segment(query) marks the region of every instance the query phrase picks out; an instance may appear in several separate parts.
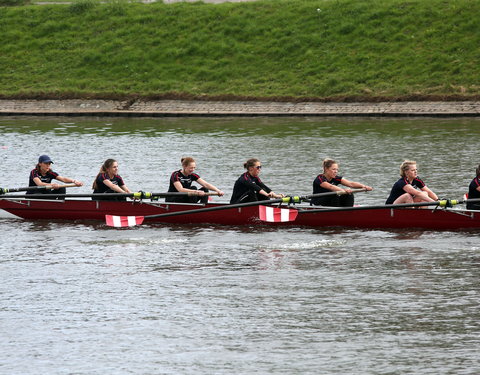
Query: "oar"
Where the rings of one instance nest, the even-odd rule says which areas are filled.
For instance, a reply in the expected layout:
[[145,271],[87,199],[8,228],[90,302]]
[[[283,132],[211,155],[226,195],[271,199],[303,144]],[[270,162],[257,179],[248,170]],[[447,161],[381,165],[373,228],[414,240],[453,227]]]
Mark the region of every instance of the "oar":
[[[143,223],[144,219],[150,219],[159,218],[182,215],[186,215],[216,211],[237,208],[265,205],[270,205],[278,203],[285,203],[287,204],[296,203],[318,197],[332,195],[343,195],[348,193],[342,190],[343,191],[335,191],[323,193],[319,193],[306,196],[288,196],[284,198],[275,199],[233,204],[228,204],[220,206],[200,208],[200,209],[185,210],[167,213],[144,216],[120,216],[106,215],[106,225],[119,227],[139,225]],[[353,193],[366,191],[366,189],[358,189],[350,191]]]
[[[39,186],[34,186],[15,188],[0,188],[0,195],[7,194],[5,193],[19,192],[35,190],[52,189],[53,189],[52,185],[43,185]],[[62,185],[59,185],[59,188],[75,187],[78,185],[72,184],[66,184]]]
[[469,202],[472,203],[476,202],[480,202],[480,198],[473,199],[468,199],[450,200],[448,199],[431,202],[420,202],[399,204],[381,205],[365,206],[343,207],[332,207],[320,208],[308,210],[299,210],[298,212],[299,214],[310,213],[327,212],[348,211],[366,210],[375,209],[391,209],[404,208],[425,207],[430,206],[451,207],[455,205]]
[[[15,195],[10,195],[3,197],[6,198],[25,199],[44,198],[47,196],[50,198],[96,198],[121,197],[139,199],[150,199],[156,197],[162,197],[185,196],[196,196],[195,192],[174,192],[154,193],[139,191],[140,192],[128,193],[106,193],[64,194],[47,194],[49,195],[41,194]],[[217,193],[209,192],[204,195],[218,195]]]

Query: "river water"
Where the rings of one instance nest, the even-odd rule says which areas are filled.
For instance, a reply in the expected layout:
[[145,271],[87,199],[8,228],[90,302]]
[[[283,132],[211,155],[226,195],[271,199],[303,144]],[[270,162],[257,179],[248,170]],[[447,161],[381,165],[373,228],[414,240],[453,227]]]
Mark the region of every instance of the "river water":
[[[0,374],[10,374],[450,374],[480,374],[480,298],[480,232],[436,232],[432,231],[238,227],[144,225],[133,228],[110,228],[101,223],[29,222],[0,215]],[[132,190],[166,192],[170,173],[179,167],[181,156],[195,156],[200,176],[226,192],[226,201],[247,157],[261,158],[263,181],[277,192],[307,195],[325,157],[338,159],[342,176],[374,186],[374,191],[356,195],[357,204],[382,204],[398,174],[399,163],[406,158],[419,161],[419,174],[440,197],[461,198],[479,162],[480,119],[240,118],[104,118],[4,117],[0,119],[1,187],[24,187],[39,155],[46,153],[53,158],[55,172],[84,181],[86,185],[74,192],[87,192],[103,160],[112,157],[119,161],[120,173]]]

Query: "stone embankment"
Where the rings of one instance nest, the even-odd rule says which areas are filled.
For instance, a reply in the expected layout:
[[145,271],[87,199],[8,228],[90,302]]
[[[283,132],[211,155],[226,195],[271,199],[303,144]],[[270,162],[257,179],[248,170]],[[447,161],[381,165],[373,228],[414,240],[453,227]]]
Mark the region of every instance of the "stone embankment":
[[72,100],[0,100],[0,115],[72,115],[115,116],[152,116],[156,117],[167,116],[480,116],[480,102],[390,102],[368,103],[345,103],[295,102],[221,101],[186,100],[132,101],[70,99]]

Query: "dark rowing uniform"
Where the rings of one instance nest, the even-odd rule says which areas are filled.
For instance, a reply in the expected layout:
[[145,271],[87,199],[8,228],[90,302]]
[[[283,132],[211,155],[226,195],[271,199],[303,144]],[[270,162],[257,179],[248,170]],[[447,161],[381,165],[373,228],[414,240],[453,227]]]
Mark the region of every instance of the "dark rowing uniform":
[[[178,192],[174,184],[176,182],[180,182],[183,188],[193,190],[197,190],[196,186],[192,186],[192,183],[197,181],[201,177],[197,174],[193,173],[187,176],[182,173],[182,169],[177,171],[173,172],[170,178],[170,182],[168,192]],[[197,196],[179,196],[177,197],[166,197],[165,202],[190,203],[196,203],[200,201],[202,203],[208,203],[208,196],[201,197]],[[203,187],[200,190],[207,192],[209,190]]]
[[[49,170],[44,176],[35,168],[30,172],[29,181],[29,186],[37,186],[33,179],[38,177],[43,183],[49,184],[60,175],[56,172]],[[66,188],[61,188],[59,189],[48,189],[30,190],[25,193],[27,194],[66,194]]]
[[[98,194],[105,193],[119,193],[109,188],[109,187],[104,184],[104,181],[108,180],[115,185],[120,187],[125,185],[124,181],[121,176],[117,175],[110,179],[108,173],[100,173],[96,178],[96,187],[93,193],[95,194],[100,193]],[[124,197],[94,197],[91,199],[98,200],[116,200],[114,201],[123,200],[127,199]]]
[[329,192],[331,192],[331,190],[325,188],[320,185],[324,182],[327,182],[333,185],[337,186],[341,184],[342,176],[336,176],[330,181],[328,181],[328,180],[324,174],[319,174],[315,179],[313,183],[313,194]]
[[[50,184],[52,180],[56,179],[58,177],[58,173],[54,172],[50,170],[44,175],[41,175],[39,171],[35,167],[30,173],[29,182],[29,186],[37,186],[35,182],[34,183],[34,178],[38,178],[44,183]],[[33,192],[28,190],[27,194],[32,194]]]
[[[473,199],[480,198],[480,193],[477,189],[480,185],[480,177],[475,177],[471,182],[469,186],[468,199]],[[467,202],[467,206],[466,207],[467,209],[480,210],[480,202],[473,203]]]
[[240,176],[235,183],[234,186],[230,203],[243,203],[270,199],[259,193],[260,190],[263,190],[269,194],[272,190],[263,183],[259,177],[255,177],[251,176],[248,172],[246,172]]
[[[328,195],[328,196],[312,198],[311,201],[311,205],[318,205],[336,207],[349,207],[353,206],[354,202],[354,198],[352,194],[346,194],[341,196],[335,195]],[[332,192],[332,190],[327,189],[321,186],[322,183],[326,182],[331,184],[337,186],[341,184],[342,176],[335,176],[330,182],[324,174],[319,174],[313,182],[313,194],[325,193]]]
[[[394,184],[392,188],[389,196],[387,199],[385,204],[393,204],[393,203],[397,198],[406,193],[406,192],[403,188],[410,183],[406,177],[402,177]],[[412,181],[411,185],[419,190],[426,186],[424,182],[418,177]]]

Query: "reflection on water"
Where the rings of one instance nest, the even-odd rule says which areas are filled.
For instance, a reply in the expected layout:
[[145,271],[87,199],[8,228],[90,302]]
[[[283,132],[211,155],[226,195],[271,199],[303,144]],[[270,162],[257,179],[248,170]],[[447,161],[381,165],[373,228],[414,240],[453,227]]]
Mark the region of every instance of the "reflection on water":
[[[98,222],[70,223],[0,219],[0,326],[1,374],[12,374],[357,374],[473,374],[479,368],[480,330],[479,288],[480,264],[478,231],[440,232],[423,231],[286,228],[251,226],[232,227],[154,224],[119,230]],[[47,153],[55,160],[54,170],[87,183],[75,192],[87,192],[102,161],[110,156],[119,159],[120,173],[132,189],[166,191],[171,171],[179,168],[180,156],[193,155],[198,161],[197,173],[229,193],[247,157],[259,157],[263,163],[262,179],[275,190],[307,195],[325,156],[337,158],[345,177],[375,186],[374,192],[356,195],[359,203],[382,203],[398,173],[398,166],[405,157],[418,160],[421,175],[439,195],[457,198],[464,192],[479,160],[475,159],[480,128],[477,119],[386,119],[284,118],[196,119],[192,118],[142,119],[0,117],[0,153],[3,163],[0,186],[24,186],[39,154]]]

